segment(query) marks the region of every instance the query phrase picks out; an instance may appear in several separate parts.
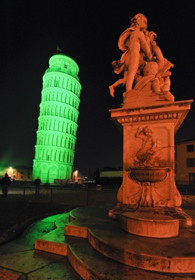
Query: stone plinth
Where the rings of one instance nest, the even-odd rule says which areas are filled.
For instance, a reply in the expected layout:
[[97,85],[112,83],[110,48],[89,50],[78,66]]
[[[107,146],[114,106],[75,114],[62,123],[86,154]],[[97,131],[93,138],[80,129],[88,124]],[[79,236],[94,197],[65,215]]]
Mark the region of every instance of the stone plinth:
[[[181,196],[175,184],[174,159],[174,136],[190,109],[191,104],[194,100],[180,101],[175,102],[163,100],[151,101],[151,106],[148,98],[141,102],[139,107],[137,102],[134,106],[135,98],[135,94],[132,98],[128,98],[128,103],[124,103],[122,108],[110,110],[112,119],[123,129],[123,181],[118,193],[118,203],[117,207],[135,209],[139,207],[179,207],[181,204]],[[148,173],[148,179],[145,177]],[[132,99],[132,103],[129,102]]]
[[[123,103],[122,108],[110,110],[111,116],[116,123],[123,131],[123,180],[118,192],[117,198],[118,202],[114,209],[111,209],[108,214],[111,218],[120,220],[121,226],[127,232],[142,236],[161,238],[167,238],[179,235],[179,227],[187,227],[192,226],[192,219],[180,209],[182,201],[181,196],[175,184],[174,136],[190,109],[193,100],[179,101],[175,102],[174,97],[171,93],[165,94],[158,94],[133,90],[123,94]],[[164,209],[160,215],[154,215],[148,208],[159,208]],[[141,208],[146,209],[145,213],[137,211]],[[168,210],[168,215],[164,215],[168,208],[172,210]]]

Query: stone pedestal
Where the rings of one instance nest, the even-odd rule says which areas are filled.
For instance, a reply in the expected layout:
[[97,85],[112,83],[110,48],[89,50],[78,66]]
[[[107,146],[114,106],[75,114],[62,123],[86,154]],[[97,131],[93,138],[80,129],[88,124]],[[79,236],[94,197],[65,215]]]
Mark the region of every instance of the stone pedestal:
[[111,116],[118,126],[123,129],[123,181],[117,196],[118,202],[115,208],[110,211],[109,215],[115,218],[119,219],[120,214],[127,211],[134,212],[142,208],[163,208],[169,209],[178,216],[178,212],[180,212],[180,219],[187,221],[180,223],[187,226],[192,224],[189,217],[184,214],[180,208],[181,202],[181,196],[175,184],[174,157],[174,136],[190,109],[193,100],[175,101],[171,94],[168,96],[143,93],[133,91],[124,94],[124,102],[122,108],[110,110]]

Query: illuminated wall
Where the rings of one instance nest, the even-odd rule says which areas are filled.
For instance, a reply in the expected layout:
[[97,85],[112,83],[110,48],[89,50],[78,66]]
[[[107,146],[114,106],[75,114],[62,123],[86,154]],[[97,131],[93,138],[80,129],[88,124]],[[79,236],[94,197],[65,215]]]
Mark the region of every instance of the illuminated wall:
[[190,138],[192,139],[188,139],[180,140],[182,141],[176,143],[175,148],[175,159],[176,167],[175,165],[176,182],[180,184],[195,184],[195,138]]
[[[10,178],[14,180],[27,181],[32,181],[32,168],[26,166],[12,165],[14,166],[4,165],[1,164],[0,167],[0,178],[1,178],[7,173]],[[13,185],[13,182],[12,183]]]
[[46,71],[43,77],[43,86],[41,94],[40,112],[38,120],[37,140],[35,147],[35,157],[33,163],[33,179],[39,177],[43,183],[53,183],[55,179],[70,179],[72,174],[74,161],[78,117],[79,115],[79,110],[81,87],[78,76],[79,68],[76,62],[68,56],[61,54],[56,54],[51,57],[49,61],[49,67]]

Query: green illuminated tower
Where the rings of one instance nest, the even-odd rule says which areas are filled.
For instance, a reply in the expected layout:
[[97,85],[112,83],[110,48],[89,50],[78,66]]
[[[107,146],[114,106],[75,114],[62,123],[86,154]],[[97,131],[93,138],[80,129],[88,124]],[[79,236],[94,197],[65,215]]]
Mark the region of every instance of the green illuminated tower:
[[43,183],[53,183],[55,179],[70,179],[72,174],[74,161],[75,148],[78,117],[79,115],[79,110],[81,87],[78,76],[79,68],[76,62],[69,57],[63,54],[55,54],[49,60],[49,67],[45,72],[43,79],[43,86],[41,94],[40,112],[38,122],[37,138],[35,148],[35,157],[33,163],[33,179],[39,177]]

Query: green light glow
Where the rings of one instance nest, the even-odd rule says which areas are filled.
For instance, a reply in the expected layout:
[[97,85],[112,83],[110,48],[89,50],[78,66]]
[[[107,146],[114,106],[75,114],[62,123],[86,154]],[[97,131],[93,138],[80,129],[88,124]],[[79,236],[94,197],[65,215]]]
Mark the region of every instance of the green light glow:
[[43,86],[41,94],[40,112],[38,120],[37,140],[35,147],[35,157],[33,163],[33,179],[39,177],[43,183],[54,183],[54,179],[70,179],[72,175],[74,160],[77,126],[79,111],[81,85],[78,76],[79,68],[75,61],[69,57],[62,54],[56,54],[49,59],[49,67],[45,72],[43,79]]

